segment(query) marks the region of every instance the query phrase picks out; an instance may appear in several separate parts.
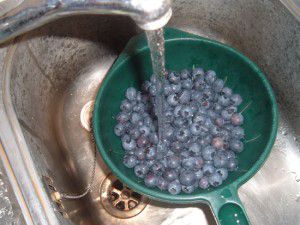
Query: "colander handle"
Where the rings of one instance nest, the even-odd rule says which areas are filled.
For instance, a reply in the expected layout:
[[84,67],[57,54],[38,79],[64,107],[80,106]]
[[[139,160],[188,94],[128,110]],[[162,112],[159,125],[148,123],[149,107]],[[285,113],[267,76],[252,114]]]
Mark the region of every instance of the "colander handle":
[[241,201],[240,201],[239,197],[237,193],[237,189],[224,189],[219,192],[217,196],[213,197],[209,202],[214,214],[216,219],[218,220],[218,224],[223,225],[249,225],[251,224]]

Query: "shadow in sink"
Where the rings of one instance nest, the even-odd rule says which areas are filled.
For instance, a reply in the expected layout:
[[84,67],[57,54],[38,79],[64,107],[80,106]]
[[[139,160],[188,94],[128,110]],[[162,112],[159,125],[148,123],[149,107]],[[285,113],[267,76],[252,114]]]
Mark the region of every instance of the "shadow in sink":
[[[11,98],[27,144],[39,175],[52,178],[56,190],[71,193],[82,193],[89,182],[93,158],[94,147],[89,129],[91,111],[95,96],[104,76],[129,39],[139,31],[130,19],[122,17],[96,16],[79,16],[59,20],[30,33],[10,48],[9,71]],[[194,1],[176,0],[174,4],[174,16],[170,22],[170,26],[231,44],[253,60],[265,71],[278,97],[282,116],[280,130],[285,129],[289,135],[279,134],[277,141],[268,161],[261,171],[240,190],[240,197],[244,202],[252,224],[278,225],[286,223],[293,224],[300,220],[300,204],[295,201],[300,185],[295,176],[300,173],[300,169],[292,160],[300,158],[298,137],[300,133],[299,127],[299,76],[299,51],[300,25],[277,1],[258,1],[254,0],[240,1],[229,0],[225,5],[218,0],[198,2]],[[207,205],[172,205],[152,201],[143,208],[139,214],[128,219],[119,219],[110,215],[101,202],[101,186],[110,173],[98,154],[95,178],[91,192],[85,197],[79,200],[62,200],[63,209],[69,219],[60,219],[65,223],[71,220],[75,224],[190,224],[215,224],[214,218]],[[290,211],[286,211],[287,207],[278,205],[278,202],[288,203]],[[119,208],[125,208],[128,206],[120,204]],[[288,187],[289,195],[285,194]],[[284,156],[280,151],[286,152]],[[281,173],[281,169],[287,171]]]

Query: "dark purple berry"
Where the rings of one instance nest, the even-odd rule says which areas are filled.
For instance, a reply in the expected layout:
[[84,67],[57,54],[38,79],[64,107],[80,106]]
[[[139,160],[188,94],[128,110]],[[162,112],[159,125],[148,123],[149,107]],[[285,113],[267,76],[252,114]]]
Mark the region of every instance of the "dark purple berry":
[[139,164],[135,166],[134,169],[135,175],[140,178],[144,178],[148,172],[149,171],[149,167],[145,164]]
[[137,165],[138,161],[136,156],[132,155],[125,155],[123,161],[123,163],[126,167],[131,168],[135,167]]
[[180,193],[181,191],[181,185],[179,181],[178,180],[174,180],[176,181],[171,181],[173,182],[169,183],[168,188],[168,192],[173,195],[176,195]]
[[189,186],[194,184],[196,180],[196,178],[194,172],[186,170],[184,171],[182,171],[179,176],[179,180],[182,185],[184,185]]
[[221,185],[223,180],[222,179],[221,175],[218,173],[214,173],[210,176],[209,177],[209,181],[210,185],[214,186],[215,187],[219,186]]
[[209,185],[208,177],[204,176],[199,180],[199,182],[198,186],[202,189],[206,189],[210,186]]
[[147,175],[146,176],[144,180],[146,186],[149,187],[155,187],[157,184],[157,176],[154,174],[150,173]]
[[131,101],[132,101],[136,100],[137,94],[137,92],[135,88],[131,87],[127,89],[126,94],[126,98]]
[[242,125],[244,120],[243,116],[241,115],[243,114],[237,113],[236,113],[232,115],[231,118],[231,123],[236,126]]

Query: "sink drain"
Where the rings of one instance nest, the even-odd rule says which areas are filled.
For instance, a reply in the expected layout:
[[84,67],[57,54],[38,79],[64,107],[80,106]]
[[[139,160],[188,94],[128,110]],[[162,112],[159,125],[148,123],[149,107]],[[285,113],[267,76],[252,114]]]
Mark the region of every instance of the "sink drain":
[[106,177],[101,186],[100,191],[101,198],[101,202],[105,210],[111,215],[115,217],[124,219],[133,217],[139,214],[145,208],[149,201],[149,199],[141,195],[127,187],[122,183],[114,176],[111,174]]

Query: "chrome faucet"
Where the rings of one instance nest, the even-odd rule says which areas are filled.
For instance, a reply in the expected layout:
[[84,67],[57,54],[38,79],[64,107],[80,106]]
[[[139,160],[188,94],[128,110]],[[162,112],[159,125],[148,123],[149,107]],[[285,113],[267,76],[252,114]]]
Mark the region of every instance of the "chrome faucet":
[[77,14],[113,14],[128,15],[136,22],[138,26],[145,30],[154,30],[163,27],[169,20],[172,14],[171,5],[171,0],[45,0],[24,0],[16,9],[9,11],[12,13],[7,13],[0,17],[0,44],[19,35],[59,18]]

